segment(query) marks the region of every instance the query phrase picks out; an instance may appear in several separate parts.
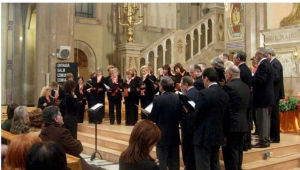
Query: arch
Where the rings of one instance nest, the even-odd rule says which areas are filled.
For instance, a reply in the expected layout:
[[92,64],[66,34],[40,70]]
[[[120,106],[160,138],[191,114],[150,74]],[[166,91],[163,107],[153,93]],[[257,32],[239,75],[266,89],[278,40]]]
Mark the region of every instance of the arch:
[[75,40],[74,43],[74,49],[79,49],[86,54],[88,63],[88,65],[87,65],[89,73],[90,73],[96,70],[96,56],[94,51],[91,47],[90,45],[83,41],[79,40]]
[[203,24],[201,24],[201,40],[200,45],[201,45],[200,49],[203,49],[206,45],[206,34],[205,25]]
[[154,52],[152,51],[150,51],[148,55],[148,66],[152,67],[153,69],[154,65]]
[[199,48],[199,34],[197,29],[195,29],[193,33],[194,34],[193,45],[193,55],[197,54],[199,51],[198,46]]
[[168,39],[166,41],[166,47],[165,58],[165,62],[166,64],[170,64],[171,62],[171,61],[172,55],[171,57],[172,53],[171,55],[172,48],[171,45],[171,41],[172,40]]
[[191,37],[188,33],[186,36],[186,50],[185,59],[186,61],[190,59],[191,57]]
[[140,60],[140,66],[142,66],[146,65],[145,58],[141,57]]
[[[164,62],[162,61],[164,61],[163,58],[163,46],[161,45],[160,44],[157,48],[157,57],[158,55],[157,60],[157,68],[159,68],[163,67]],[[153,68],[153,70],[156,70],[156,68]]]
[[208,29],[207,38],[207,42],[209,45],[212,41],[213,31],[212,25],[212,21],[210,18],[208,21]]

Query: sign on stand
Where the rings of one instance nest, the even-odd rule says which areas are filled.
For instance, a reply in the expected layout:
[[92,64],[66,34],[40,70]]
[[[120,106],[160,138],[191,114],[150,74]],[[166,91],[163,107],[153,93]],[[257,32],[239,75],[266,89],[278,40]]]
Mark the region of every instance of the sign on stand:
[[78,70],[78,63],[74,63],[68,62],[70,63],[56,63],[56,82],[61,83],[66,82],[66,74],[68,73],[72,73],[73,75],[73,80],[77,80]]

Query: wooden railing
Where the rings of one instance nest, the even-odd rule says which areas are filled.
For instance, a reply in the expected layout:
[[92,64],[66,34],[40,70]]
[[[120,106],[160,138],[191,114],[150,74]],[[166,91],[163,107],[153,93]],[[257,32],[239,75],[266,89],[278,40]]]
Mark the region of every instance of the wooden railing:
[[[80,163],[80,158],[67,154],[66,153],[67,161],[67,165],[70,169],[75,170],[82,170],[81,161]],[[1,137],[7,140],[8,142],[8,146],[12,140],[16,137],[16,135],[9,132],[1,129]]]

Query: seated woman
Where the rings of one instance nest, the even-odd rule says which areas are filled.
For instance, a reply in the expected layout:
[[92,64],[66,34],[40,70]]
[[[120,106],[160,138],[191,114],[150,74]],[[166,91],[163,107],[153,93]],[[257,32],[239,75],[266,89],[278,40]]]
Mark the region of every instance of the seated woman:
[[11,142],[8,148],[6,156],[4,163],[4,170],[14,170],[16,169],[21,170],[25,170],[26,164],[25,159],[27,158],[25,157],[27,152],[33,144],[35,144],[42,141],[41,140],[38,136],[37,136],[31,133],[26,133],[28,134],[21,134],[16,136]]
[[[7,108],[7,118],[1,126],[1,130],[2,129],[6,131],[10,132],[11,125],[12,123],[12,119],[14,115],[14,112],[15,108],[19,106],[18,104],[14,103],[10,104],[9,104]],[[7,140],[2,138],[2,139],[1,143],[3,144],[7,144]]]
[[22,106],[18,106],[14,111],[14,116],[12,120],[12,125],[10,131],[13,134],[20,134],[29,133],[30,131],[30,129],[27,124],[28,124],[29,120],[29,115],[26,107]]
[[42,88],[40,96],[38,100],[38,108],[41,108],[42,110],[46,107],[54,104],[55,103],[54,100],[51,95],[51,87],[47,86],[46,86]]
[[28,151],[26,157],[26,170],[68,170],[67,163],[66,154],[63,148],[59,145],[53,141],[50,141],[46,142],[40,142],[33,145]]
[[120,157],[119,160],[119,170],[131,170],[136,169],[136,170],[140,169],[147,170],[159,170],[158,162],[153,159],[149,154],[158,141],[160,140],[161,136],[161,132],[159,128],[152,122],[148,120],[145,119],[137,122],[132,131],[131,134],[129,141],[129,145],[126,150],[122,152]]

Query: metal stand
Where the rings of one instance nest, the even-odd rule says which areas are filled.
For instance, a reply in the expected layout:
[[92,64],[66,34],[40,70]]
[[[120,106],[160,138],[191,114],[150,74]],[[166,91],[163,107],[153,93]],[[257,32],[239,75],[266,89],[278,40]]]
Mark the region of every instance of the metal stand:
[[91,161],[95,159],[97,153],[98,153],[102,161],[102,157],[99,151],[97,151],[97,114],[98,116],[97,111],[102,107],[100,107],[95,110],[88,110],[92,113],[95,114],[95,150],[93,154],[92,154],[90,159]]

